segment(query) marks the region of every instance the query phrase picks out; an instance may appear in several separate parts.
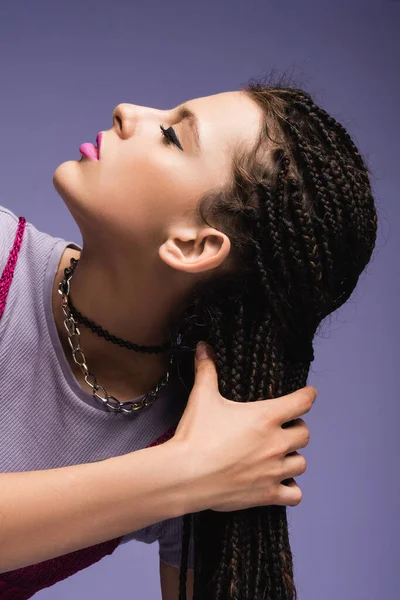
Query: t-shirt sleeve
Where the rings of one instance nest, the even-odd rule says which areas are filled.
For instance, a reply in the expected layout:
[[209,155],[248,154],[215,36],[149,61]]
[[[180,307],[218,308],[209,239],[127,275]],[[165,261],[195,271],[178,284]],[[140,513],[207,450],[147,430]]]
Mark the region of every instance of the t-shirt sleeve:
[[[164,562],[174,567],[180,568],[181,556],[182,535],[183,523],[183,516],[165,520],[163,529],[158,540],[159,544],[159,557]],[[194,554],[193,531],[193,527],[192,525],[189,544],[188,563],[188,569],[194,569]]]

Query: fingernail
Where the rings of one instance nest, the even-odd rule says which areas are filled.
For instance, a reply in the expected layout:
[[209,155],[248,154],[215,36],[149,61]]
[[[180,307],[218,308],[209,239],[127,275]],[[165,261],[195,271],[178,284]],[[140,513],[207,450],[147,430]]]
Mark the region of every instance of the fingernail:
[[197,343],[196,348],[196,358],[199,360],[208,358],[207,347],[207,346],[206,342],[202,341],[201,341]]

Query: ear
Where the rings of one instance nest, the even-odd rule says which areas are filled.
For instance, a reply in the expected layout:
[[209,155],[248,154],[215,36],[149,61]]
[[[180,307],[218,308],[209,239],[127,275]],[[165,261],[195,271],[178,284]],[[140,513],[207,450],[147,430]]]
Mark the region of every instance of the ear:
[[229,254],[231,246],[230,240],[228,236],[214,228],[206,228],[200,229],[193,227],[183,225],[177,228],[159,248],[159,255],[162,260],[171,267],[175,269],[192,273],[197,273],[214,269],[223,263],[227,258]]

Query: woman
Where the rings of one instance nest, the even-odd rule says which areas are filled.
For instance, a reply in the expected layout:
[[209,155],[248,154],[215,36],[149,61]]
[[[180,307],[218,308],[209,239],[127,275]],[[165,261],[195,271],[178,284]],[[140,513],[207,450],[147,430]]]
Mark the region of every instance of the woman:
[[[47,316],[55,345],[64,350],[61,368],[76,396],[85,401],[85,408],[98,409],[96,429],[78,428],[85,415],[78,401],[67,428],[56,441],[60,448],[74,446],[82,461],[118,454],[114,447],[131,449],[132,435],[142,444],[148,427],[156,421],[161,435],[180,415],[193,380],[192,351],[198,339],[206,339],[214,349],[222,396],[240,402],[279,397],[305,386],[312,356],[312,341],[320,321],[348,299],[371,256],[375,244],[377,220],[366,166],[346,131],[301,89],[252,81],[245,89],[195,99],[168,112],[123,103],[115,109],[113,129],[102,132],[99,155],[61,164],[54,173],[54,184],[79,226],[84,241],[83,248],[69,246],[61,256],[48,300],[55,322]],[[193,562],[193,547],[188,543],[192,523],[194,538],[194,598],[271,600],[296,598],[285,508],[277,504],[227,512],[205,510],[184,515],[179,597],[185,599],[188,555]],[[117,419],[123,405],[167,383],[177,385],[169,405],[153,395],[151,409],[139,405],[130,428]],[[178,529],[165,527],[153,534],[160,542],[160,553],[174,545]],[[88,329],[68,330],[63,322],[72,315]],[[53,267],[54,263],[40,266],[47,282]],[[53,420],[65,418],[62,405]],[[104,415],[104,430],[99,438],[99,422]],[[87,155],[90,147],[84,144],[80,150]],[[102,390],[97,397],[86,390]]]

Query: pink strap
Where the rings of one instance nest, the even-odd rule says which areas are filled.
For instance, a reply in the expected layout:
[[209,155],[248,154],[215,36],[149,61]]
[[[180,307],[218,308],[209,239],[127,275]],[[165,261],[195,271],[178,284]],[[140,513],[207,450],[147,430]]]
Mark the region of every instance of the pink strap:
[[18,254],[21,246],[26,224],[26,219],[23,217],[19,217],[18,228],[15,237],[13,246],[11,250],[5,267],[0,280],[0,318],[1,318],[5,309],[7,296],[11,285],[18,257]]

